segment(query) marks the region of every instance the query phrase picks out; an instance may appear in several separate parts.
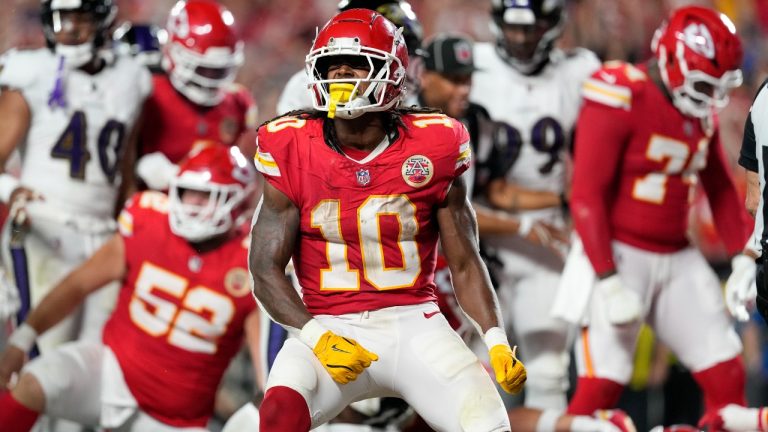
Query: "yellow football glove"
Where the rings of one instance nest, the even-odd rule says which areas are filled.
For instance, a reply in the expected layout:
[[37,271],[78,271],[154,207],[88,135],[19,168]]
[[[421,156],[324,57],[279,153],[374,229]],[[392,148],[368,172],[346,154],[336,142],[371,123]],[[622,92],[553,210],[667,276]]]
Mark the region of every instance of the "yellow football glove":
[[495,374],[495,379],[507,393],[516,394],[522,390],[527,377],[527,373],[525,367],[521,361],[516,358],[516,347],[512,350],[507,341],[506,334],[498,327],[494,327],[487,332],[484,336],[485,341],[489,349],[490,362]]
[[[317,358],[332,378],[340,384],[345,384],[355,380],[364,369],[370,366],[372,361],[377,361],[378,357],[375,353],[369,352],[359,344],[355,340],[337,335],[331,331],[323,328],[314,318],[308,322],[302,329],[300,338],[311,347]],[[323,330],[324,331],[317,339],[316,335]],[[309,345],[316,339],[314,346]]]

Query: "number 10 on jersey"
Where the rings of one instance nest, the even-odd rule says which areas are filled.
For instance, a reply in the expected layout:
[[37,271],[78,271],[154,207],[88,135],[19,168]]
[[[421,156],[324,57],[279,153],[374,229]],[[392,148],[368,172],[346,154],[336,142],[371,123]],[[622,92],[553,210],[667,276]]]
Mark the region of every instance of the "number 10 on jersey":
[[[352,268],[350,264],[348,239],[343,238],[341,224],[341,202],[337,200],[323,200],[312,209],[310,216],[311,227],[319,229],[326,242],[326,254],[328,267],[321,269],[320,282],[320,290],[360,290],[360,272],[367,281],[378,290],[386,290],[410,287],[415,283],[421,271],[421,260],[415,238],[419,229],[416,217],[416,207],[406,195],[374,195],[368,197],[357,209],[357,227],[360,250],[362,269]],[[389,268],[385,260],[384,241],[395,233],[383,233],[379,218],[389,215],[397,220],[399,228],[396,243],[400,255],[402,266]]]

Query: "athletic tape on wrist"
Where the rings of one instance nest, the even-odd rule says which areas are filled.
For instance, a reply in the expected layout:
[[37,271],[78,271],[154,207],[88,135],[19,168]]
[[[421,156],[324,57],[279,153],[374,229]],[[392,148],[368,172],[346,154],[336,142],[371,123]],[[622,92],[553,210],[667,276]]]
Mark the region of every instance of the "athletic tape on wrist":
[[312,349],[314,349],[322,335],[329,330],[324,327],[315,319],[310,319],[302,328],[299,334],[299,339],[308,346]]
[[26,353],[30,351],[34,345],[38,334],[36,330],[26,323],[23,324],[15,330],[8,340],[8,344],[18,348]]
[[492,327],[484,334],[483,338],[486,345],[489,350],[493,347],[497,345],[505,345],[509,346],[509,344],[506,333],[499,327]]
[[15,177],[6,173],[2,173],[4,174],[0,174],[0,199],[2,202],[9,203],[12,193],[18,188],[20,184],[19,180]]

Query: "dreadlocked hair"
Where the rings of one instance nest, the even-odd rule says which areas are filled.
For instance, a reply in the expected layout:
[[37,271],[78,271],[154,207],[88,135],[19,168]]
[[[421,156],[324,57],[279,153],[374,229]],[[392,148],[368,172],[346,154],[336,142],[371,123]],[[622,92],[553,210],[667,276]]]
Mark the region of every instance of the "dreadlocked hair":
[[321,112],[315,110],[303,109],[296,109],[276,116],[270,119],[263,122],[259,127],[260,128],[274,121],[284,117],[297,117],[302,119],[319,118],[319,116],[314,115]]
[[[298,109],[284,113],[262,123],[259,128],[278,119],[285,117],[293,117],[310,120],[313,119],[322,119],[324,140],[329,147],[338,153],[343,154],[333,123],[327,116],[327,112],[311,109]],[[409,106],[411,107],[400,107],[389,111],[381,112],[380,115],[387,115],[383,123],[383,128],[386,135],[389,139],[390,143],[396,141],[399,136],[399,131],[401,128],[407,133],[408,129],[402,119],[403,115],[412,114],[419,114],[442,113],[439,109],[428,107]]]

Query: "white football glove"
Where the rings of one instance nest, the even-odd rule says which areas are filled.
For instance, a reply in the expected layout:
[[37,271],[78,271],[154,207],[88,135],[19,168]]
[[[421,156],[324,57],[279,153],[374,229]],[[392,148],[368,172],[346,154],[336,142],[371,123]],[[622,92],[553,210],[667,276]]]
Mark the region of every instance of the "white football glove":
[[757,265],[754,259],[744,254],[738,254],[731,260],[732,271],[725,285],[725,301],[728,309],[732,316],[739,321],[748,321],[750,317],[749,310],[754,305],[756,294],[756,284],[755,280]]
[[143,156],[138,161],[136,171],[138,175],[150,189],[161,191],[168,190],[171,179],[178,173],[179,167],[173,163],[161,152],[154,152]]
[[21,304],[19,299],[18,290],[14,283],[8,276],[4,270],[0,269],[0,325],[2,325],[9,319],[15,316],[19,309]]
[[259,431],[260,418],[258,409],[252,402],[248,402],[235,412],[227,421],[221,432]]
[[596,288],[597,294],[601,296],[606,309],[606,314],[609,322],[614,325],[619,325],[626,324],[639,319],[642,311],[642,303],[638,294],[634,291],[623,286],[618,275],[615,274],[604,279],[596,281]]

